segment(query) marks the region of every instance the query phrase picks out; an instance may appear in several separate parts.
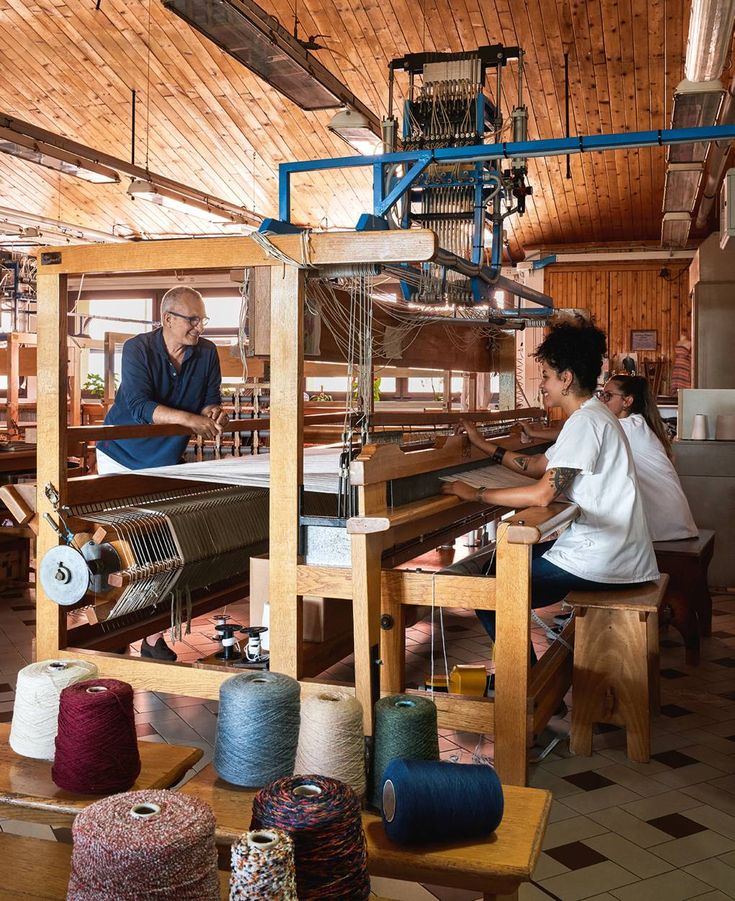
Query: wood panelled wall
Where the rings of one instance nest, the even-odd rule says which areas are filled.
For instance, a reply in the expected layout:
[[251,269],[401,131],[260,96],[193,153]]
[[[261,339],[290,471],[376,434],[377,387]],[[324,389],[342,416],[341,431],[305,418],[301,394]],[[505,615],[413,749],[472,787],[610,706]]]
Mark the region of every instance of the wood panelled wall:
[[[631,349],[631,329],[656,329],[658,345],[656,351],[638,351],[638,360],[664,360],[663,393],[668,393],[673,352],[681,332],[690,330],[691,304],[689,293],[688,263],[684,261],[663,262],[659,260],[650,263],[636,262],[601,265],[596,263],[552,265],[545,270],[544,291],[552,296],[556,308],[580,308],[589,310],[596,324],[607,333],[610,359]],[[668,275],[661,276],[662,269],[668,270]]]

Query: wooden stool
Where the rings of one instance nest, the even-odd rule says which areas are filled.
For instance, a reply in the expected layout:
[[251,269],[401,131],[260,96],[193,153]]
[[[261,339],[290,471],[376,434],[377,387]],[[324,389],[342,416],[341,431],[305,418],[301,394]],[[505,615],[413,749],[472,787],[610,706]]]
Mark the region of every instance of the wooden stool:
[[635,762],[648,762],[650,754],[650,722],[652,714],[658,707],[659,687],[658,658],[658,610],[669,580],[665,573],[655,582],[649,582],[635,588],[593,592],[573,592],[567,596],[566,603],[574,607],[577,618],[575,640],[570,748],[573,753],[589,756],[592,752],[592,728],[594,723],[607,723],[626,727],[627,756]]
[[[687,652],[687,662],[698,663],[698,635],[711,636],[712,602],[708,586],[708,568],[714,553],[715,531],[700,529],[698,537],[673,541],[653,542],[659,571],[670,575],[670,588],[664,599],[664,605],[671,605],[672,623],[683,636]],[[696,628],[696,651],[692,633]]]
[[[380,815],[363,810],[362,817],[367,846],[370,875],[470,890],[488,901],[516,899],[519,885],[530,880],[538,859],[551,805],[551,794],[547,791],[504,784],[504,816],[495,833],[473,841],[463,841],[454,845],[443,845],[400,847],[387,838]],[[232,786],[219,779],[211,763],[181,787],[181,794],[197,798],[209,804],[215,814],[217,842],[229,847],[249,828],[255,791]]]

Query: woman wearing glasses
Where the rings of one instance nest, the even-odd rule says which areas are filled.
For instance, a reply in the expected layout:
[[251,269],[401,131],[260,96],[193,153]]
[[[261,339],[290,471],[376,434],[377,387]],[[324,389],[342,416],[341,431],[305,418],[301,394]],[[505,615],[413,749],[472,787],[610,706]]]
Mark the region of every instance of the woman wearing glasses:
[[651,393],[648,381],[642,376],[615,375],[608,380],[598,397],[618,419],[631,447],[649,528],[653,541],[665,541],[697,537],[698,531],[672,461],[673,454],[670,440]]
[[[560,602],[569,592],[612,589],[657,579],[658,571],[629,447],[616,416],[594,396],[605,350],[605,336],[598,328],[564,323],[553,328],[534,354],[542,365],[541,391],[548,406],[559,406],[567,416],[555,444],[543,454],[530,456],[505,450],[482,438],[472,423],[462,423],[471,442],[498,464],[536,479],[536,483],[520,487],[477,490],[458,480],[447,484],[446,492],[467,500],[519,509],[536,505],[545,506],[562,497],[579,505],[580,515],[555,542],[535,546],[532,568],[532,607],[542,607]],[[478,616],[493,639],[495,631],[495,611],[478,611]],[[451,572],[473,572],[472,562],[451,568]]]
[[[208,321],[203,300],[199,292],[187,286],[178,286],[165,293],[161,306],[161,328],[132,337],[123,346],[121,382],[112,405],[105,418],[105,425],[171,424],[185,426],[189,434],[98,442],[97,448],[97,470],[101,474],[180,464],[191,434],[215,439],[229,419],[221,408],[221,372],[216,346],[201,336]],[[177,656],[166,644],[161,633],[157,633],[150,642],[144,638],[141,653],[145,656],[174,661]]]

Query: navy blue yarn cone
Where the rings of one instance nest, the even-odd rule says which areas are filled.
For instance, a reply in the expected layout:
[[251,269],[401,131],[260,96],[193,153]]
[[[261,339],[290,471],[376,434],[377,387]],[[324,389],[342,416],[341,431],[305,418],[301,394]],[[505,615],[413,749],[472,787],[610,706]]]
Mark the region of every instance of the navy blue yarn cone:
[[468,765],[437,761],[394,759],[388,766],[384,775],[382,796],[383,822],[386,833],[391,840],[399,844],[454,843],[486,836],[493,832],[502,820],[504,805],[502,786],[494,769],[486,765]]

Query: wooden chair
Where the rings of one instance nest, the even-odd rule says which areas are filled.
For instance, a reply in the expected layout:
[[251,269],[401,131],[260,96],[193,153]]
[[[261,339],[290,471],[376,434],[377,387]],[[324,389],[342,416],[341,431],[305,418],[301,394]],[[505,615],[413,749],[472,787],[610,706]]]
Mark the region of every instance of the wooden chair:
[[653,542],[659,571],[670,576],[669,589],[662,603],[671,607],[672,623],[680,632],[685,642],[688,663],[697,664],[699,652],[699,635],[711,636],[712,614],[712,601],[708,586],[708,568],[714,553],[715,531],[700,529],[698,537],[673,541]]
[[566,602],[575,608],[576,620],[570,748],[573,753],[589,756],[592,752],[592,728],[594,723],[607,723],[626,727],[627,757],[636,762],[648,762],[650,755],[650,721],[659,704],[659,676],[658,611],[668,583],[668,576],[664,574],[655,582],[645,583],[638,587],[619,590],[569,593]]

